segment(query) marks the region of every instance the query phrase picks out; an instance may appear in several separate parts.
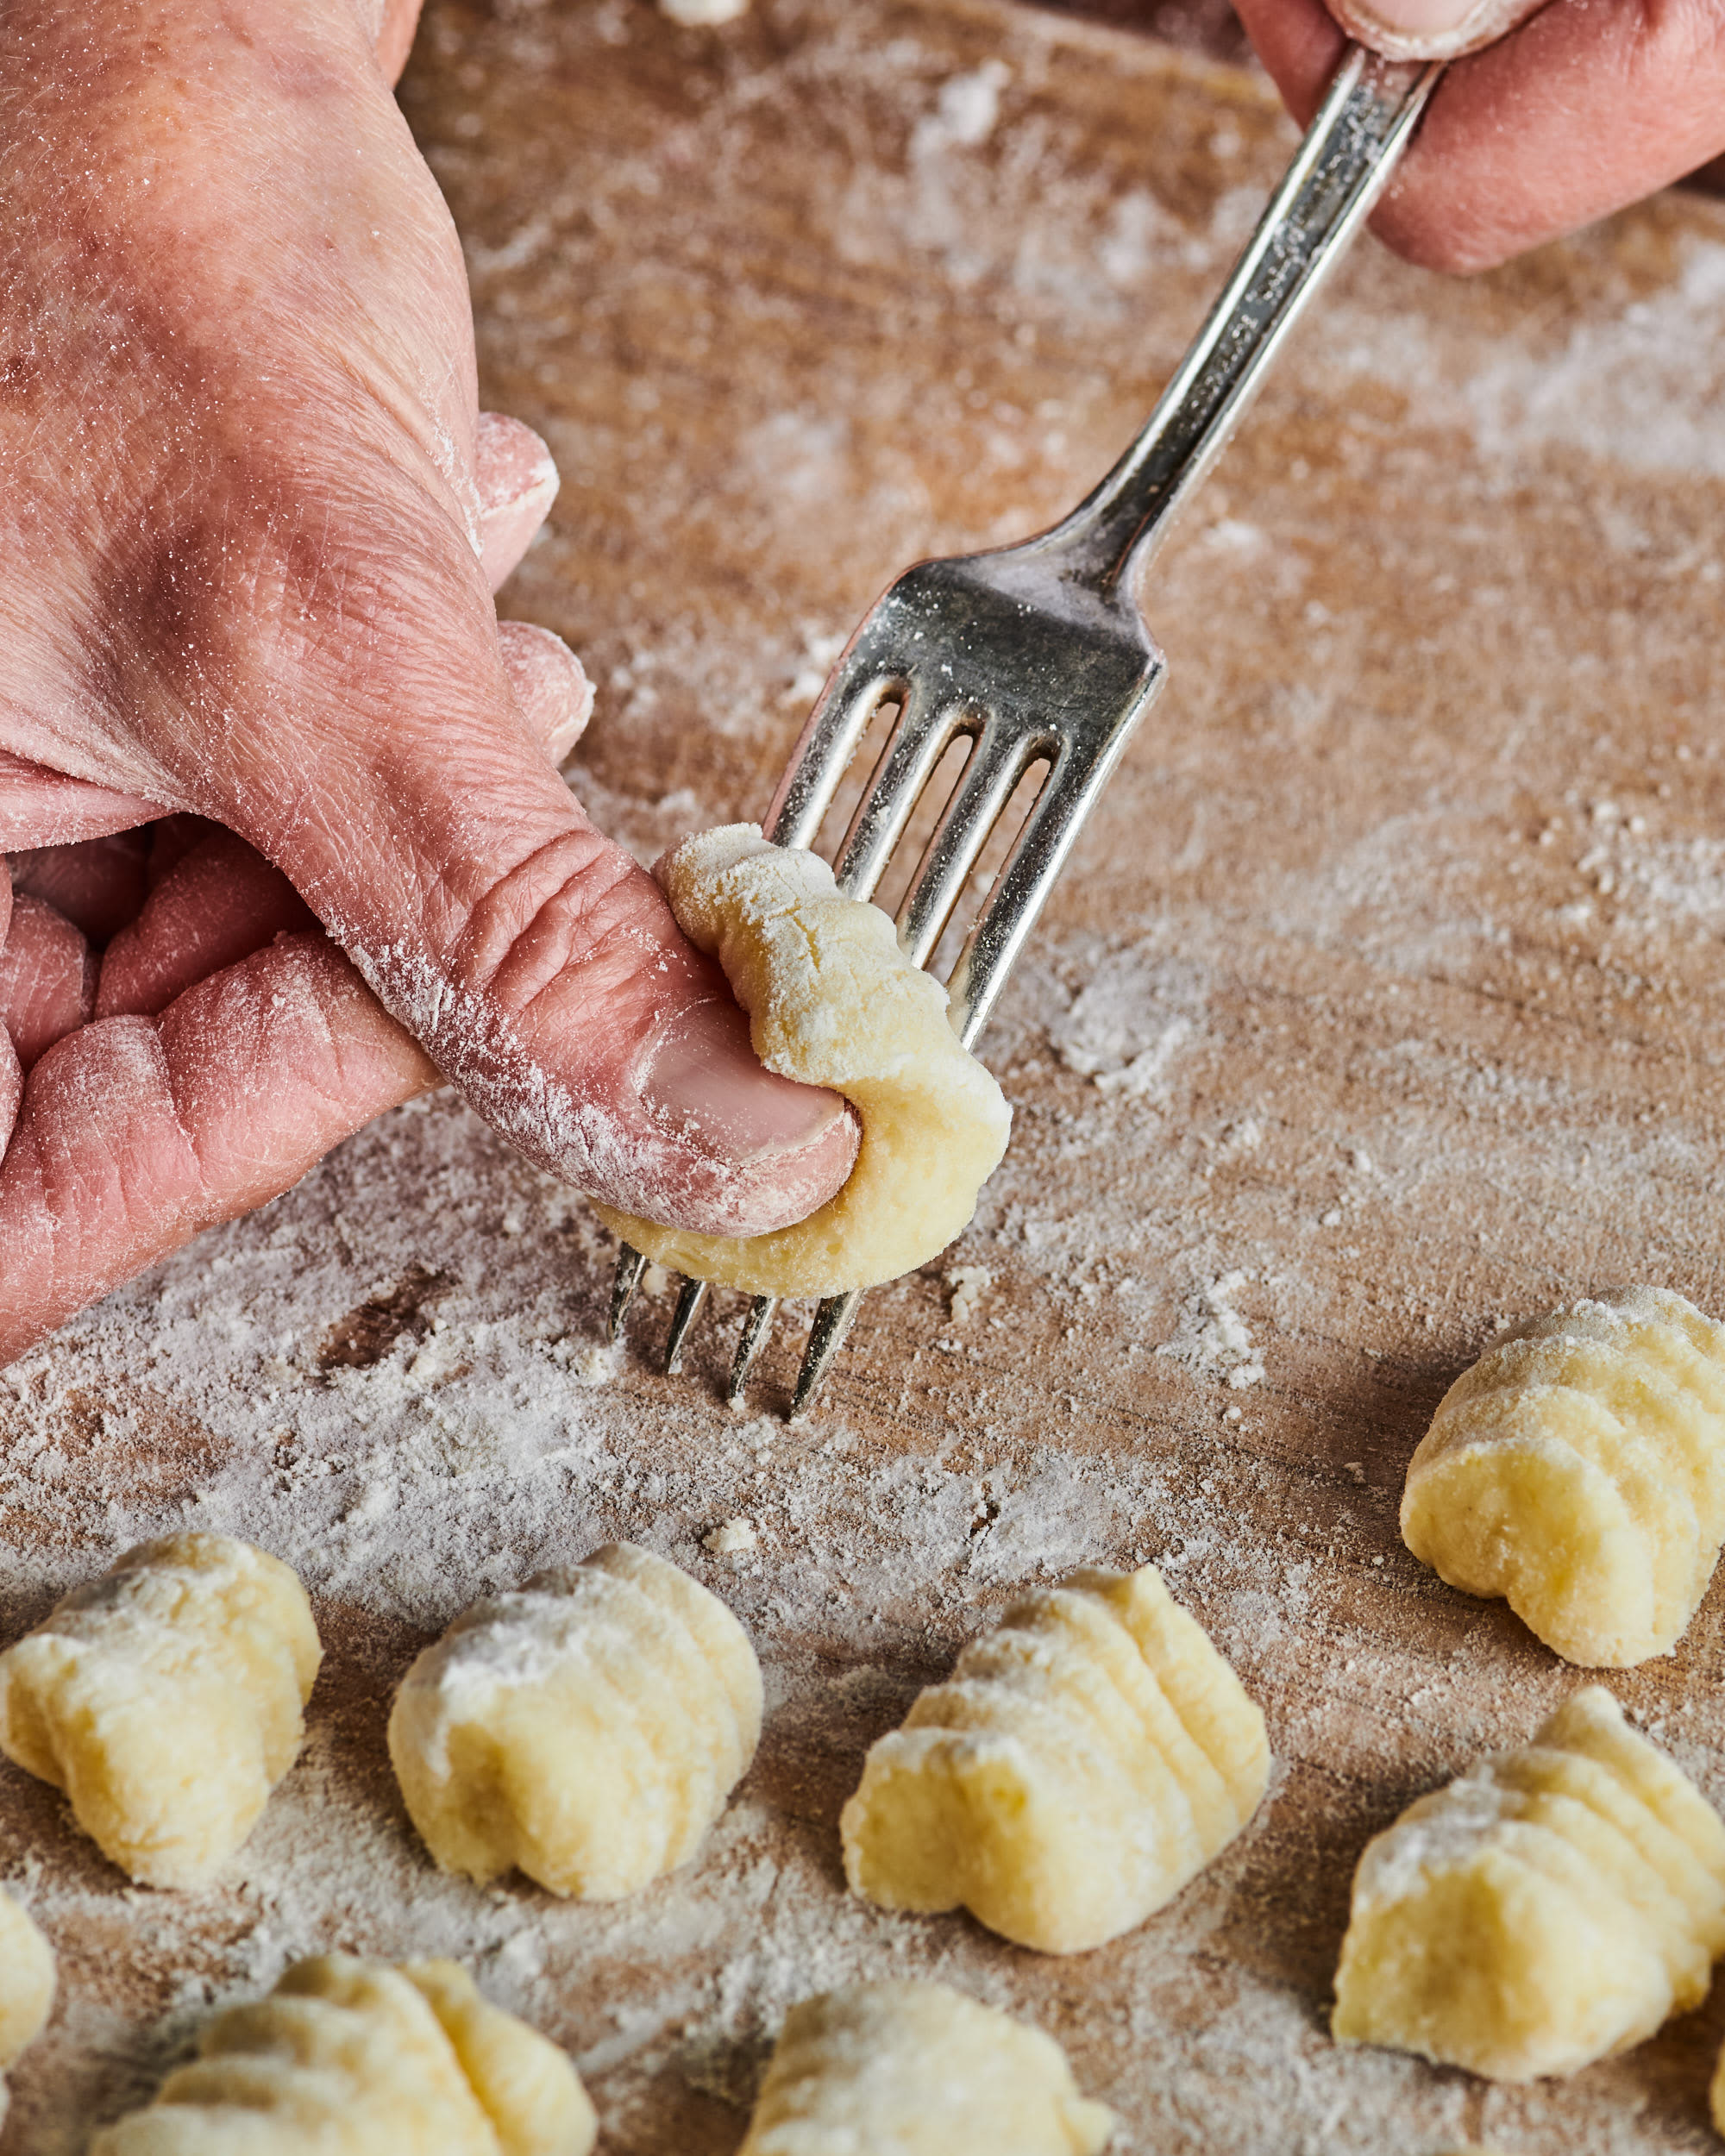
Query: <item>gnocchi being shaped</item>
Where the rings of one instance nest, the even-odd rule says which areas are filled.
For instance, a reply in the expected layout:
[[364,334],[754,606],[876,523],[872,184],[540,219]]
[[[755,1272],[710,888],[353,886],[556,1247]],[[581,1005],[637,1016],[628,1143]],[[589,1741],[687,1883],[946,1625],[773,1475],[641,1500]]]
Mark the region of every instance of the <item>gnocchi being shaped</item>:
[[690,1858],[753,1757],[760,1733],[762,1695],[759,1666],[745,1633],[724,1605],[671,1563],[624,1543],[599,1549],[577,1565],[541,1572],[521,1589],[475,1605],[415,1661],[399,1689],[388,1726],[389,1748],[409,1814],[440,1867],[485,1882],[516,1867],[554,1893],[600,1902],[620,1898]]
[[675,1271],[767,1295],[825,1295],[894,1278],[935,1257],[971,1219],[980,1188],[1004,1154],[1011,1115],[995,1080],[952,1033],[944,988],[903,956],[892,920],[881,908],[839,895],[830,868],[813,852],[771,845],[754,825],[738,824],[697,834],[674,849],[656,868],[681,928],[701,950],[716,956],[750,1019],[754,1052],[775,1074],[842,1092],[859,1111],[862,1134],[853,1170],[838,1194],[806,1220],[754,1238],[726,1238],[665,1228],[599,1204],[594,1210],[624,1241]]
[[[54,1958],[47,1940],[19,1904],[0,1889],[0,2074],[9,2068],[45,2025],[57,1984]],[[0,2079],[0,2123],[3,2123],[9,2104],[4,2082]]]
[[287,1565],[242,1541],[209,1533],[185,1533],[130,1551],[109,1572],[66,1596],[39,1627],[0,1656],[0,1749],[22,1767],[66,1792],[76,1820],[109,1858],[138,1882],[185,1888],[204,1883],[245,1839],[304,1740],[303,1714],[322,1656],[304,1589]]
[[802,2002],[788,2013],[739,2156],[1096,2156],[1110,2139],[1115,2118],[1105,2106],[1080,2097],[1064,2054],[1051,2038],[938,1984],[884,1981],[856,1985]]
[[1699,2004],[1725,1943],[1725,1824],[1665,1755],[1628,1727],[1610,1694],[1592,1686],[1578,1693],[1545,1723],[1528,1746],[1484,1759],[1450,1785],[1419,1800],[1364,1851],[1353,1882],[1351,1919],[1337,1978],[1333,2030],[1338,2040],[1387,2046],[1508,2083],[1566,2074],[1649,2037],[1668,2016]]
[[1626,1668],[1672,1649],[1703,1595],[1725,1535],[1725,1329],[1672,1291],[1639,1288],[1574,1303],[1496,1345],[1450,1388],[1410,1464],[1400,1515],[1406,1545],[1451,1584],[1477,1595],[1502,1596],[1542,1640],[1574,1664]]
[[1057,1589],[1033,1591],[960,1656],[950,1680],[920,1694],[901,1727],[876,1742],[840,1821],[847,1879],[853,1891],[885,1908],[932,1913],[965,1905],[986,1926],[1016,1943],[1053,1953],[1085,1951],[1137,1925],[1169,1900],[1241,1831],[1264,1795],[1270,1764],[1263,1715],[1195,1621],[1173,1601],[1153,1566],[1128,1574],[1082,1570]]
[[95,2135],[89,2156],[587,2156],[597,2135],[594,2111],[568,2057],[534,2029],[482,1999],[463,1970],[449,1961],[411,1962],[398,1968],[337,1954],[303,1961],[290,1968],[268,1997],[219,2014],[203,2032],[197,2059],[171,2073],[153,2103]]

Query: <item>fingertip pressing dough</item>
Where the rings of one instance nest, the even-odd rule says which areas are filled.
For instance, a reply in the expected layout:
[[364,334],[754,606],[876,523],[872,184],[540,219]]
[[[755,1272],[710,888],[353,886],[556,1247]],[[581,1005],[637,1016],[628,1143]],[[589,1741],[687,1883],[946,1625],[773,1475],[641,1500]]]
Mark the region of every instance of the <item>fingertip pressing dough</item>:
[[1351,1919],[1337,1978],[1333,2032],[1339,2040],[1388,2046],[1509,2083],[1569,2073],[1651,2036],[1669,2016],[1699,2004],[1725,1940],[1725,1824],[1665,1754],[1629,1727],[1609,1691],[1592,1686],[1578,1693],[1545,1723],[1527,1746],[1484,1759],[1450,1785],[1419,1800],[1364,1851],[1353,1882]]
[[759,1738],[762,1695],[759,1667],[746,1633],[726,1607],[671,1563],[624,1543],[597,1550],[578,1565],[541,1572],[521,1589],[475,1605],[415,1661],[399,1689],[388,1725],[389,1750],[409,1813],[440,1868],[486,1881],[517,1867],[554,1893],[600,1902],[620,1898],[689,1859],[752,1758]]
[[1451,1584],[1477,1595],[1502,1596],[1545,1643],[1577,1664],[1625,1668],[1672,1650],[1704,1595],[1725,1534],[1725,1329],[1672,1291],[1636,1288],[1571,1305],[1493,1348],[1450,1388],[1410,1463],[1401,1510],[1407,1547]]
[[750,1024],[752,1046],[762,1063],[780,1075],[842,1092],[859,1110],[862,1135],[853,1171],[837,1194],[807,1219],[759,1237],[730,1239],[662,1227],[599,1204],[595,1209],[616,1234],[655,1261],[685,1275],[769,1295],[827,1295],[898,1277],[943,1250],[971,1219],[981,1187],[1005,1152],[1011,1113],[992,1075],[957,1042],[948,1018],[945,989],[903,956],[892,920],[881,908],[838,895],[830,867],[812,852],[770,845],[754,824],[738,824],[698,834],[676,847],[656,868],[681,928],[701,950],[717,957]]
[[22,1767],[66,1792],[77,1821],[108,1858],[138,1882],[185,1888],[204,1883],[245,1839],[304,1740],[303,1713],[322,1655],[304,1589],[288,1566],[245,1543],[219,1535],[187,1532],[135,1549],[58,1605],[44,1623],[0,1657],[0,1749]]
[[1262,1714],[1198,1625],[1172,1601],[1154,1566],[1127,1574],[1082,1570],[1055,1589],[1033,1591],[960,1655],[950,1680],[921,1693],[901,1727],[876,1742],[840,1821],[847,1879],[853,1891],[885,1908],[932,1914],[965,1905],[983,1924],[1016,1943],[1053,1953],[1084,1951],[1136,1926],[1167,1902],[1241,1831],[1264,1793],[1270,1759]]
[[802,2002],[787,2014],[739,2156],[1095,2156],[1106,2147],[1116,2122],[1107,2107],[1080,2096],[1063,2053],[1051,2038],[937,1983],[888,1982],[858,1984]]
[[95,2137],[90,2156],[304,2156],[311,2149],[335,2156],[587,2156],[597,2135],[594,2110],[568,2057],[536,2031],[481,1998],[465,1971],[446,1960],[392,1965],[335,1954],[297,1963],[267,1997],[219,2014],[202,2033],[198,2059],[172,2072],[149,2108],[129,2115]]
[[[47,1941],[22,1908],[0,1888],[0,2075],[9,2069],[44,2026],[52,2005],[56,1985],[55,1959]],[[0,2123],[3,2123],[9,2103],[5,2084],[0,2079]]]

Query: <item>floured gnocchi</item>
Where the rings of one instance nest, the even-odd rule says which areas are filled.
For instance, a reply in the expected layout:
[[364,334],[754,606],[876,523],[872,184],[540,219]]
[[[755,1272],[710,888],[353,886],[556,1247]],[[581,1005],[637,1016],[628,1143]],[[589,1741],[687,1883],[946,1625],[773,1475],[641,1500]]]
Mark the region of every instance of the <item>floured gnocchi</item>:
[[246,1839],[304,1739],[303,1714],[322,1656],[304,1589],[288,1566],[245,1543],[216,1534],[185,1533],[129,1551],[107,1573],[66,1596],[36,1629],[0,1656],[0,1750],[29,1772],[66,1791],[77,1821],[110,1859],[139,1882],[185,1888],[204,1883]]
[[1270,1762],[1263,1716],[1198,1625],[1172,1601],[1154,1566],[1129,1574],[1081,1570],[1057,1589],[1033,1591],[960,1655],[950,1681],[922,1692],[900,1728],[875,1742],[841,1821],[847,1879],[855,1892],[886,1908],[927,1913],[965,1906],[986,1926],[1019,1944],[1057,1953],[1089,1949],[1144,1921],[1240,1832],[1264,1795]]
[[1354,1877],[1351,1919],[1336,1983],[1333,2030],[1338,2040],[1387,2046],[1507,2082],[1566,2074],[1649,2037],[1669,2016],[1700,2003],[1725,1942],[1725,1825],[1667,1756],[1628,1727],[1610,1693],[1593,1686],[1578,1692],[1544,1724],[1528,1746],[1484,1759],[1457,1781],[1417,1802],[1365,1848]]
[[486,1881],[516,1867],[556,1894],[605,1902],[632,1892],[690,1858],[755,1753],[763,1698],[758,1664],[745,1633],[724,1605],[672,1564],[626,1543],[599,1549],[575,1566],[543,1571],[518,1590],[475,1605],[412,1664],[398,1693],[387,1731],[391,1755],[411,1817],[441,1868]]
[[655,869],[685,935],[718,962],[750,1020],[754,1052],[775,1074],[843,1093],[860,1112],[862,1138],[851,1174],[836,1196],[807,1219],[764,1235],[733,1239],[668,1229],[598,1204],[598,1214],[623,1239],[674,1271],[768,1295],[826,1295],[893,1279],[927,1261],[953,1240],[972,1218],[980,1188],[1005,1151],[1011,1114],[994,1080],[952,1034],[944,989],[903,956],[891,918],[880,908],[838,895],[829,866],[812,852],[770,845],[755,825],[739,824],[699,833],[674,848]]
[[1572,1304],[1495,1346],[1449,1389],[1409,1466],[1401,1515],[1406,1545],[1451,1584],[1475,1595],[1503,1596],[1540,1639],[1572,1663],[1625,1668],[1671,1650],[1696,1612],[1725,1539],[1725,1329],[1672,1291],[1638,1288]]
[[[49,1944],[25,1911],[0,1888],[0,2076],[8,2070],[44,2026],[52,2005],[56,1983],[55,1960]],[[3,2123],[9,2103],[4,2080],[0,2078],[0,2123]]]
[[153,2103],[95,2135],[90,2156],[586,2156],[597,2135],[594,2111],[568,2057],[534,2029],[482,1999],[461,1968],[448,1961],[411,1962],[398,1968],[338,1954],[298,1962],[265,1999],[220,2013],[202,2034],[198,2059],[171,2072]]
[[1096,2156],[1110,2139],[1115,2120],[1106,2106],[1080,2097],[1065,2056],[1051,2038],[937,1983],[888,1982],[858,1984],[803,2002],[788,2013],[739,2156]]

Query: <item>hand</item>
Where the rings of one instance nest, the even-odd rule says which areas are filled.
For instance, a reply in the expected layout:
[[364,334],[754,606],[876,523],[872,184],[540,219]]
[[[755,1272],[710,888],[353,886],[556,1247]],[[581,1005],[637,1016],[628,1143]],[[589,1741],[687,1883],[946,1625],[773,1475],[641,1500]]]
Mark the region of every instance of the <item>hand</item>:
[[[1716,0],[1554,0],[1497,43],[1453,63],[1438,86],[1415,137],[1372,221],[1375,232],[1415,263],[1456,272],[1482,269],[1616,210],[1691,172],[1725,149],[1725,9]],[[1294,116],[1304,126],[1319,103],[1342,49],[1345,34],[1318,0],[1235,0],[1243,23]],[[1372,16],[1413,32],[1444,30],[1474,12],[1477,0],[1368,0]]]
[[480,419],[464,272],[453,227],[388,91],[411,31],[412,0],[113,0],[96,16],[74,0],[17,0],[0,15],[0,135],[9,194],[0,261],[0,838],[19,863],[0,975],[0,1361],[189,1235],[288,1188],[340,1137],[444,1075],[531,1158],[617,1206],[714,1233],[755,1233],[803,1216],[837,1188],[855,1156],[855,1122],[838,1098],[768,1076],[718,970],[684,943],[651,879],[588,825],[553,767],[584,711],[580,667],[545,631],[498,627],[489,593],[524,550],[556,483],[541,444],[511,423]]

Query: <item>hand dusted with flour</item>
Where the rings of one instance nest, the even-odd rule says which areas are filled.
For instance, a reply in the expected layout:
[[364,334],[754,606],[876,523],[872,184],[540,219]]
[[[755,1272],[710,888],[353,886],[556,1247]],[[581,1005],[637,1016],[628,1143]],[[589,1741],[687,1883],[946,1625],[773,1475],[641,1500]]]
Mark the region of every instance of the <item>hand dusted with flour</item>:
[[311,2149],[357,2156],[587,2156],[597,2134],[593,2109],[568,2057],[534,2029],[484,2000],[460,1965],[438,1959],[392,1966],[336,1953],[295,1964],[266,1999],[219,2014],[200,2036],[198,2059],[171,2072],[154,2103],[97,2134],[90,2156],[302,2156]]
[[246,1543],[217,1535],[189,1532],[131,1551],[108,1572],[64,1599],[41,1625],[0,1657],[0,1749],[23,1768],[67,1793],[75,1818],[111,1861],[146,1884],[185,1888],[203,1883],[245,1839],[304,1739],[303,1714],[322,1656],[304,1588],[289,1567]]
[[877,907],[840,896],[827,863],[809,851],[774,847],[750,824],[696,834],[668,854],[656,870],[681,926],[699,950],[714,955],[750,1018],[752,1046],[769,1071],[843,1094],[861,1114],[862,1140],[850,1179],[824,1207],[791,1226],[744,1239],[675,1232],[600,1205],[600,1216],[624,1240],[674,1270],[767,1295],[825,1295],[895,1278],[936,1255],[961,1232],[974,1213],[978,1191],[1005,1151],[1011,1115],[994,1079],[952,1034],[942,987],[904,958],[890,918]]
[[754,1756],[762,1723],[762,1679],[752,1646],[731,1612],[677,1566],[626,1543],[597,1550],[577,1565],[549,1570],[469,1610],[409,1669],[389,1719],[390,1752],[411,1817],[441,1867],[486,1881],[517,1867],[555,1893],[600,1902],[620,1898],[690,1858]]
[[[0,255],[0,585],[10,597],[0,653],[0,843],[58,894],[32,899],[9,934],[0,887],[0,1362],[200,1229],[276,1196],[363,1122],[444,1076],[542,1167],[612,1202],[701,1232],[753,1235],[800,1219],[839,1187],[855,1149],[841,1102],[762,1072],[716,967],[689,948],[651,879],[587,821],[546,753],[580,724],[581,670],[552,638],[499,629],[491,592],[525,549],[557,486],[550,456],[529,430],[480,414],[467,278],[456,231],[388,88],[411,28],[411,0],[118,0],[100,19],[67,0],[23,0],[0,13],[0,152],[9,181]],[[103,866],[64,851],[172,813],[221,828],[193,904],[133,905],[97,993],[84,934],[58,907]]]

